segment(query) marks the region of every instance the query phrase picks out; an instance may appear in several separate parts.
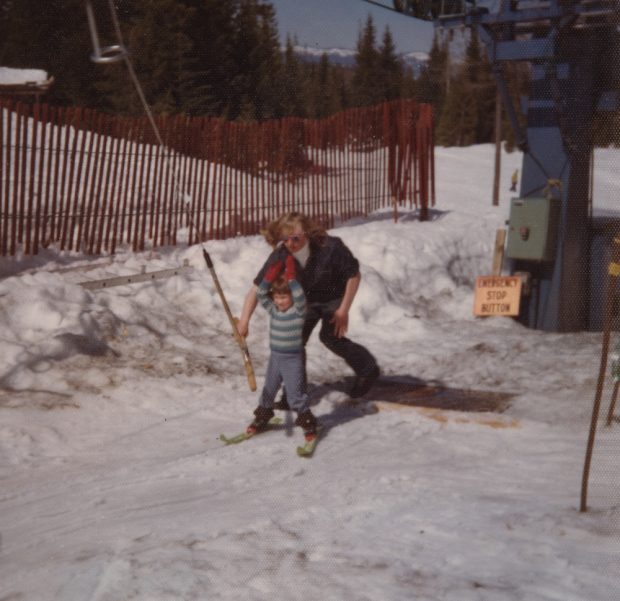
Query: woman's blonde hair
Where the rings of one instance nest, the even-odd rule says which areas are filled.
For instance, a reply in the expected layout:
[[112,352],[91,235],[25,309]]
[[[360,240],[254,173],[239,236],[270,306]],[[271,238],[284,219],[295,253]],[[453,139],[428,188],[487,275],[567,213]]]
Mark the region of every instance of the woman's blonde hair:
[[261,232],[268,244],[275,248],[284,235],[288,235],[294,230],[296,226],[300,225],[304,233],[309,240],[320,245],[327,235],[325,229],[310,218],[299,212],[288,212],[268,224]]

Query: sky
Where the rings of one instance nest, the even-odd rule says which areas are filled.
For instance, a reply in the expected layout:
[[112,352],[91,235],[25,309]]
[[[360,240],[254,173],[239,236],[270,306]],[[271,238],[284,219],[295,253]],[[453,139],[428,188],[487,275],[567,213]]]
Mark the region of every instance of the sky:
[[276,11],[279,32],[284,42],[287,34],[298,37],[299,45],[322,48],[338,48],[355,49],[359,33],[366,21],[368,15],[372,14],[380,41],[386,26],[390,28],[398,51],[403,53],[410,52],[429,52],[433,35],[433,24],[377,7],[361,0],[270,0]]
[[[352,375],[346,364],[323,348],[315,332],[307,347],[312,409],[324,429],[312,459],[299,458],[294,450],[304,437],[290,423],[235,446],[225,446],[218,436],[243,431],[257,403],[268,359],[266,314],[257,307],[247,339],[260,389],[252,393],[220,300],[198,246],[182,245],[135,254],[120,248],[117,255],[89,257],[51,247],[37,257],[0,258],[0,599],[31,601],[334,601],[618,601],[620,542],[620,420],[599,424],[589,484],[588,512],[579,512],[581,475],[603,337],[598,332],[550,333],[527,329],[509,317],[475,318],[472,311],[474,278],[490,273],[496,231],[508,217],[510,173],[522,163],[520,153],[502,155],[500,206],[491,206],[493,145],[436,149],[437,199],[430,221],[420,222],[416,210],[400,206],[397,224],[390,209],[343,223],[329,233],[341,237],[359,260],[362,280],[350,314],[349,335],[376,355],[383,375],[364,400],[354,404],[346,394]],[[250,282],[270,250],[260,235],[205,242],[234,315],[239,313]],[[594,210],[617,206],[619,150],[596,150]],[[79,283],[179,267],[186,260],[193,269],[170,278],[89,291]],[[606,376],[601,417],[607,412],[613,384]]]

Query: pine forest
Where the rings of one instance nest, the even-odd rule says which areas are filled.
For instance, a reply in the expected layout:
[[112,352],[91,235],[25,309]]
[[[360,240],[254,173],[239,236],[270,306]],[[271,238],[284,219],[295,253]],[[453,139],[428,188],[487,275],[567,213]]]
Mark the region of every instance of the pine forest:
[[[485,50],[475,34],[468,37],[463,51],[454,52],[449,37],[436,34],[426,63],[417,74],[401,60],[389,28],[378,32],[370,14],[358,36],[354,67],[330,63],[326,54],[317,62],[304,61],[295,51],[296,40],[289,37],[281,45],[275,9],[267,0],[117,0],[116,5],[122,33],[149,104],[155,113],[221,117],[231,120],[264,120],[284,117],[323,118],[351,107],[370,106],[387,100],[410,98],[433,105],[437,145],[463,146],[494,141],[496,88]],[[0,66],[44,69],[56,80],[45,100],[56,105],[86,106],[114,114],[135,115],[141,112],[140,101],[122,62],[106,66],[94,65],[89,59],[92,49],[82,0],[0,0]],[[515,106],[520,107],[520,97],[527,94],[529,75],[526,66],[507,65],[507,77]],[[597,124],[597,140],[601,145],[620,144],[617,113]],[[104,38],[115,39],[105,2],[93,3]],[[511,129],[504,116],[501,134],[509,150],[515,145]]]

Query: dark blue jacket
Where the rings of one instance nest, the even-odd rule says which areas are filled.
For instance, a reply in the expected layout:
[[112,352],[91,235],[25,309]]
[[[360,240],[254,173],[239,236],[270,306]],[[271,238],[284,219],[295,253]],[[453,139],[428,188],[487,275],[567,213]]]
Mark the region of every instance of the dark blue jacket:
[[[306,295],[307,303],[324,303],[341,298],[344,294],[347,281],[359,273],[359,263],[345,244],[338,237],[326,236],[321,244],[310,243],[310,256],[304,269],[297,263],[297,278],[300,282]],[[284,245],[280,244],[271,254],[255,278],[254,283],[259,286],[267,268],[278,260],[284,261],[289,253]]]

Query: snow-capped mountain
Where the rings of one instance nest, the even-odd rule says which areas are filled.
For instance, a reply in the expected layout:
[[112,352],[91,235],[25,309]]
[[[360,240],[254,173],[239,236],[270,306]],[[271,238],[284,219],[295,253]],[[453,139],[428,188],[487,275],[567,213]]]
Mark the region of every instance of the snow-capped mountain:
[[[356,50],[337,48],[322,48],[297,45],[295,49],[296,54],[303,60],[314,62],[318,62],[323,54],[326,54],[331,64],[337,64],[352,67],[355,65]],[[410,52],[408,53],[402,53],[400,56],[406,66],[412,67],[416,76],[428,59],[428,54],[424,52]]]

